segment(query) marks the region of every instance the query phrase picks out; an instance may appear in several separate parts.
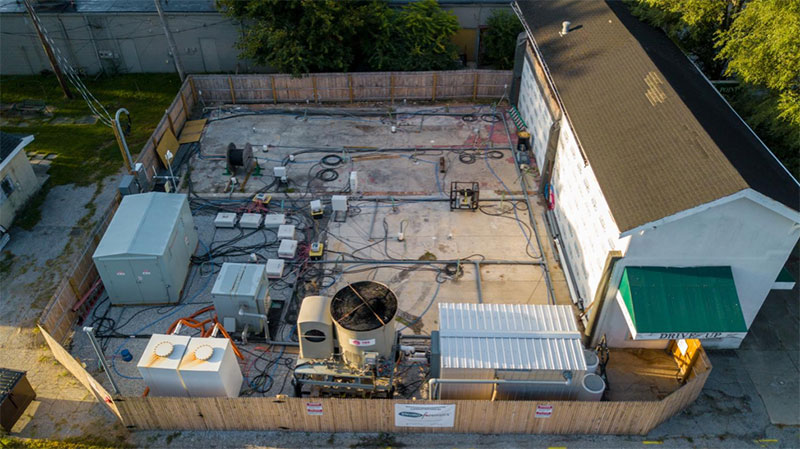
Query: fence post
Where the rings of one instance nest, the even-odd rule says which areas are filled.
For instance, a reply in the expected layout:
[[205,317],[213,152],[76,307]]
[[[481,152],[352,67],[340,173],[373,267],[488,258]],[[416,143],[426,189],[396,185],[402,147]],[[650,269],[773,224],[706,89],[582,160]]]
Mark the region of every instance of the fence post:
[[231,97],[233,105],[234,104],[236,104],[236,99],[234,87],[233,85],[231,76],[228,76],[228,80],[229,84]]
[[275,83],[275,78],[273,74],[270,79],[271,79],[271,86],[272,90],[273,102],[275,104],[277,104],[277,93]]
[[316,79],[315,75],[312,74],[311,76],[312,80],[313,94],[314,102],[318,102],[318,95]]
[[76,286],[72,277],[68,277],[68,283],[72,291],[77,299],[79,300],[81,299],[81,295],[78,288]]
[[166,109],[168,110],[165,110],[165,114],[168,120],[169,127],[173,135],[177,138],[177,133],[176,133],[173,121],[171,117],[170,109]]
[[348,74],[348,83],[350,102],[353,103],[354,101],[353,82],[351,74]]
[[436,99],[437,83],[437,75],[435,72],[433,75],[432,95],[432,101],[435,101]]
[[187,122],[189,119],[189,111],[187,105],[182,89],[179,92],[183,108],[185,119]]
[[193,78],[190,74],[189,78],[189,82],[191,89],[193,98],[193,102],[196,104],[198,100],[198,96],[194,81],[193,82]]
[[473,101],[476,101],[477,98],[478,86],[479,77],[479,73],[480,72],[476,71],[474,76],[473,91]]
[[393,73],[391,73],[390,76],[390,99],[393,104],[394,100],[394,88],[395,82],[394,84],[395,78]]

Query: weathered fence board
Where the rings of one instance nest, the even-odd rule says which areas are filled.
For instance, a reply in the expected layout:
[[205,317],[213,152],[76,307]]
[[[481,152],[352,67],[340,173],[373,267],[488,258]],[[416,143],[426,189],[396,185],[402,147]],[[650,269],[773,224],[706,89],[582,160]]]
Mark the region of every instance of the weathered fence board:
[[269,75],[191,75],[191,79],[202,101],[210,103],[325,102],[421,100],[499,98],[506,94],[512,78],[511,71],[479,70],[461,70],[460,71],[416,72],[321,73],[296,77],[287,74]]

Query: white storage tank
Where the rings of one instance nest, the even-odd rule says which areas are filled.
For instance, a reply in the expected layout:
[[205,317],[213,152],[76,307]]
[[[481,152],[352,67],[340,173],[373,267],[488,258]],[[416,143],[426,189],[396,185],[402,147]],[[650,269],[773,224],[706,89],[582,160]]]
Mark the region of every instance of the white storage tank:
[[190,265],[190,259],[199,243],[186,194],[149,193],[128,195],[123,198],[93,256],[93,260],[113,305],[171,304],[179,302]]
[[583,377],[581,384],[581,389],[579,392],[577,399],[583,401],[601,401],[606,385],[602,377],[594,373],[590,373]]
[[242,385],[243,377],[231,343],[227,338],[192,338],[180,363],[179,371],[185,387],[190,397],[238,397]]
[[[268,283],[265,264],[224,263],[221,268],[211,292],[214,305],[218,318],[228,332],[242,331],[247,324],[251,333],[257,333],[266,329],[267,321],[267,315],[270,305],[268,293]],[[235,326],[228,325],[235,322]]]
[[185,388],[179,372],[179,366],[191,338],[190,336],[153,334],[150,339],[137,365],[139,371],[149,389],[149,395],[156,396],[188,396]]
[[[439,361],[432,360],[432,364],[440,363],[440,375],[434,397],[442,399],[517,400],[568,400],[577,398],[587,367],[577,323],[569,306],[504,304],[439,303]],[[467,382],[475,379],[482,382]],[[448,383],[451,378],[457,382]]]
[[587,366],[587,373],[596,373],[597,369],[599,365],[599,358],[596,352],[592,350],[584,349],[584,354]]

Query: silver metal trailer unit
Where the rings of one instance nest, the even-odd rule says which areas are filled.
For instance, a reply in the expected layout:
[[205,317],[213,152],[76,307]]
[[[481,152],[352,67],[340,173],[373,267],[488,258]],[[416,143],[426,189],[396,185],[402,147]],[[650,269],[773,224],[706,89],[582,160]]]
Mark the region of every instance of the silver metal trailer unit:
[[432,398],[448,399],[513,400],[539,399],[558,400],[576,399],[582,389],[582,380],[588,370],[576,321],[569,306],[544,305],[439,303],[439,360],[431,361],[432,366],[440,364],[439,378],[430,380]]
[[172,304],[179,301],[190,266],[190,259],[198,245],[198,237],[194,226],[187,195],[152,192],[124,196],[93,256],[93,260],[113,305]]

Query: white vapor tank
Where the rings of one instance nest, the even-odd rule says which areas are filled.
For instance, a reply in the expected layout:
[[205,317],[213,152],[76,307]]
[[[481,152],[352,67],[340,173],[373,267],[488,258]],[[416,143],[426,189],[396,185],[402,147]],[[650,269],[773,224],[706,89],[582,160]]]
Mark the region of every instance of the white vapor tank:
[[149,395],[156,396],[187,396],[187,392],[184,386],[179,370],[179,366],[190,341],[191,337],[179,335],[171,335],[153,334],[150,339],[137,365],[139,371],[149,389]]
[[226,338],[192,338],[187,347],[179,367],[179,371],[189,397],[238,397],[242,385],[243,377],[231,342]]

